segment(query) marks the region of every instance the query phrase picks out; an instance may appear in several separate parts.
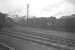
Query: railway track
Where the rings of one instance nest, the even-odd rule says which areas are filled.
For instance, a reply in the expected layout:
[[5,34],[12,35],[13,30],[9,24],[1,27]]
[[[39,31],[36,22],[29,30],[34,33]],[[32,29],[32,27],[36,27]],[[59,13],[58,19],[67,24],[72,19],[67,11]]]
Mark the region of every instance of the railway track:
[[25,40],[31,40],[29,41],[33,42],[44,45],[56,48],[62,50],[75,50],[74,46],[75,48],[75,40],[61,37],[50,35],[41,33],[31,32],[21,33],[23,32],[3,32],[1,33],[0,34],[3,35],[7,35],[14,38],[17,38]]

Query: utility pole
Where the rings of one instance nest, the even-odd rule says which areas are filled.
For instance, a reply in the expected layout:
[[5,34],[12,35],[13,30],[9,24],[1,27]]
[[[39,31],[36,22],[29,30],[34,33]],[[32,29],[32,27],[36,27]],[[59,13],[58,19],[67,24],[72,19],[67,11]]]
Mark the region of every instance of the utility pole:
[[27,4],[27,21],[29,17],[29,4]]

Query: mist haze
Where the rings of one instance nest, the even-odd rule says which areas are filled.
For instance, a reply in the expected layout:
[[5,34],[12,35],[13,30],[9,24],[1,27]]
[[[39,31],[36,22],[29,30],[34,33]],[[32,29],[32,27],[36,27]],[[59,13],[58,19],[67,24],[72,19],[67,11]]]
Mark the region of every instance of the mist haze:
[[24,16],[25,15],[26,17],[27,11],[26,13],[27,5],[28,3],[30,6],[29,10],[29,14],[30,16],[43,17],[47,17],[54,16],[58,18],[62,17],[60,16],[70,15],[75,13],[75,5],[74,7],[75,3],[74,5],[75,1],[73,0],[0,0],[0,12],[6,13],[10,15],[19,15],[19,17]]

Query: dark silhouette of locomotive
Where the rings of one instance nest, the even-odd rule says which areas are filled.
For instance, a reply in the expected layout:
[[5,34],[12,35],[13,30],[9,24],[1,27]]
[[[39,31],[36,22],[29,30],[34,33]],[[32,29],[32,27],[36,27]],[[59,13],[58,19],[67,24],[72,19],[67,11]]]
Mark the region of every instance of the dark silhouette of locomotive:
[[69,17],[65,19],[65,27],[66,31],[71,32],[73,32],[74,34],[75,30],[75,16],[71,17]]
[[0,32],[2,28],[3,28],[4,24],[6,21],[6,14],[0,13]]

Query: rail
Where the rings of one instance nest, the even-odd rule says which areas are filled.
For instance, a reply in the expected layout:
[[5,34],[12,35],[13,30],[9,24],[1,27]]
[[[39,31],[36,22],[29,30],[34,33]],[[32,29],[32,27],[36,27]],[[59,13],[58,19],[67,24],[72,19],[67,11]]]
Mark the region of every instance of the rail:
[[56,48],[62,50],[60,49],[67,50],[73,50],[73,49],[75,46],[75,40],[71,39],[69,39],[61,37],[50,35],[45,34],[41,33],[29,32],[24,33],[20,32],[1,32],[0,35],[4,35],[9,36],[13,38],[18,38],[23,40],[27,40],[35,43],[41,44],[47,46]]

